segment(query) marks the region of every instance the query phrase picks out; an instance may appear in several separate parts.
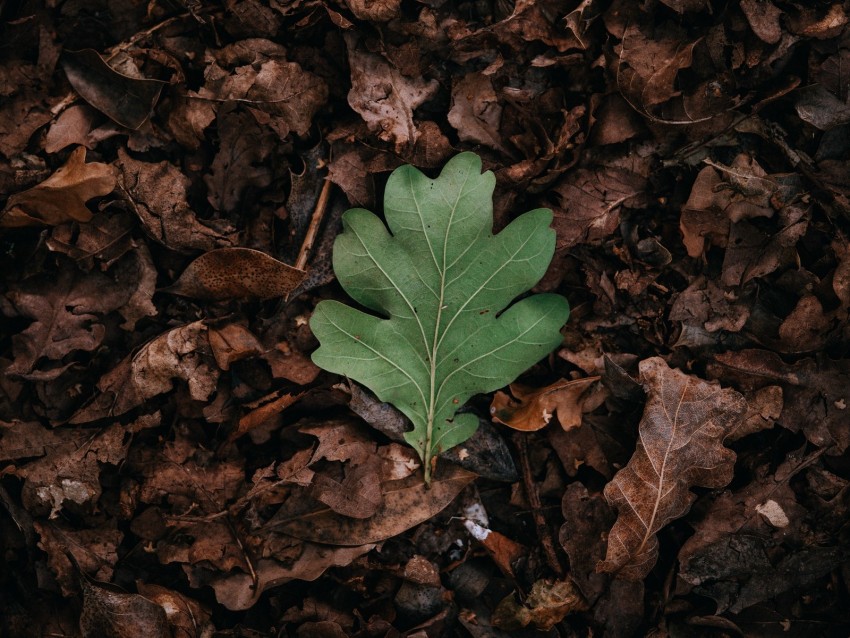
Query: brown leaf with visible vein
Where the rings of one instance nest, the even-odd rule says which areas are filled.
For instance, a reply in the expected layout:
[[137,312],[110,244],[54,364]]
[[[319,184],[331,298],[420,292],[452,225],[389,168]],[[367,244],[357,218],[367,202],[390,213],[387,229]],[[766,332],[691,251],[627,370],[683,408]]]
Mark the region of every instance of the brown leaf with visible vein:
[[612,573],[629,580],[640,580],[650,572],[658,557],[658,530],[687,513],[697,496],[688,488],[695,486],[718,488],[727,485],[732,477],[736,454],[722,445],[723,439],[738,425],[746,410],[746,401],[738,392],[720,387],[668,367],[661,357],[654,357],[640,362],[641,381],[649,395],[641,421],[637,449],[626,467],[604,489],[605,498],[618,510],[618,518],[609,534],[606,559],[597,565],[597,571]]
[[85,163],[86,151],[85,147],[78,147],[71,154],[65,164],[44,181],[29,189],[11,196],[4,211],[0,215],[0,226],[9,227],[56,225],[72,220],[88,223],[93,214],[86,206],[86,202],[95,197],[107,195],[115,188],[116,180],[113,168],[107,164],[95,162]]
[[601,377],[591,377],[569,381],[562,379],[546,387],[538,389],[527,388],[519,384],[510,384],[510,391],[517,400],[512,400],[506,393],[499,391],[494,397],[490,409],[493,420],[520,431],[535,431],[543,428],[549,423],[553,415],[557,413],[559,423],[565,431],[578,427],[581,423],[582,408],[584,402],[583,397],[591,385]]

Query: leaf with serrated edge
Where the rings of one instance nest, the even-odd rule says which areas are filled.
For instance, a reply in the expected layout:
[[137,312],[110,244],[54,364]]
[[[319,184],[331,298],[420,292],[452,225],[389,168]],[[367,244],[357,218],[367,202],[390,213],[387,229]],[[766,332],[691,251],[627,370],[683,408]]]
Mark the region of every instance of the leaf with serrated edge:
[[609,534],[606,559],[598,564],[597,571],[612,573],[629,580],[640,580],[650,572],[658,557],[658,531],[672,521],[685,515],[697,496],[689,488],[695,486],[719,488],[728,484],[732,478],[736,454],[723,445],[723,439],[738,426],[746,411],[746,402],[742,395],[731,389],[725,389],[668,367],[660,356],[641,361],[639,368],[642,383],[647,391],[648,397],[639,428],[639,440],[636,451],[625,468],[618,472],[604,490],[605,498],[618,510],[618,517]]
[[343,215],[344,232],[336,238],[333,254],[334,270],[342,286],[359,303],[383,316],[377,317],[328,299],[318,304],[309,325],[322,345],[313,354],[314,363],[327,370],[346,375],[369,387],[381,401],[392,403],[413,422],[415,428],[404,436],[424,461],[426,483],[430,480],[431,458],[471,437],[479,423],[476,415],[455,413],[471,396],[503,387],[561,343],[560,329],[569,315],[567,299],[555,294],[535,294],[506,308],[516,296],[538,283],[551,261],[555,245],[551,210],[539,209],[523,214],[497,235],[492,234],[492,195],[496,179],[490,170],[481,174],[481,161],[474,153],[462,153],[449,161],[438,178],[433,181],[411,166],[403,166],[391,174],[385,190],[385,215],[390,231],[377,216],[363,209],[351,209]]

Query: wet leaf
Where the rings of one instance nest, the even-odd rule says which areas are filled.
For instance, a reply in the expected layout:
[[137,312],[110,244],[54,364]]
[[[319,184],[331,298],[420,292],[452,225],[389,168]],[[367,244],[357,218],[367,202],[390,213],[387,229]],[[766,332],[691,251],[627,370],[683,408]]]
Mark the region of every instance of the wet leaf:
[[130,77],[115,71],[93,48],[77,51],[66,51],[62,58],[61,62],[69,82],[77,93],[90,104],[120,125],[134,130],[139,128],[148,120],[162,89],[167,83],[157,80]]
[[668,367],[662,358],[655,357],[640,363],[641,382],[649,394],[640,425],[640,441],[629,463],[605,488],[606,500],[617,509],[618,517],[609,534],[606,558],[596,568],[632,580],[643,579],[655,564],[658,554],[657,532],[671,521],[686,514],[697,495],[690,491],[691,486],[724,487],[732,478],[735,454],[723,446],[723,440],[739,423],[746,411],[746,401],[732,389],[723,389]]
[[510,389],[515,401],[502,391],[495,393],[490,409],[493,420],[520,431],[535,431],[543,428],[549,423],[553,415],[557,414],[559,423],[565,431],[580,426],[582,414],[583,396],[592,384],[598,381],[600,376],[570,381],[561,380],[544,388],[535,389],[517,384],[511,384]]
[[93,216],[86,204],[90,199],[106,195],[115,190],[116,178],[112,167],[106,164],[95,162],[86,163],[86,147],[79,147],[70,154],[67,162],[47,179],[31,189],[10,196],[5,209],[0,214],[0,226],[7,227],[38,226],[54,226],[70,220],[88,222]]
[[[569,312],[567,301],[559,295],[541,294],[526,298],[498,316],[517,294],[528,289],[542,277],[554,250],[554,234],[548,227],[552,214],[543,208],[524,214],[498,235],[491,235],[493,174],[480,174],[480,159],[468,152],[451,159],[437,180],[430,180],[409,165],[394,172],[386,188],[385,213],[393,236],[376,216],[363,209],[353,209],[344,214],[344,231],[334,244],[334,269],[342,285],[360,304],[391,317],[385,321],[334,301],[321,301],[311,319],[311,329],[323,345],[313,353],[313,361],[325,369],[351,377],[373,389],[380,400],[392,403],[414,422],[414,430],[404,435],[424,461],[426,482],[431,470],[431,459],[469,438],[478,426],[476,415],[455,413],[474,393],[494,390],[511,381],[561,342],[560,330]],[[466,214],[456,220],[457,210]]]
[[173,294],[196,298],[215,300],[244,299],[268,299],[278,297],[285,297],[297,287],[305,275],[304,271],[289,266],[259,251],[246,248],[221,248],[206,253],[191,262],[175,283],[164,290]]

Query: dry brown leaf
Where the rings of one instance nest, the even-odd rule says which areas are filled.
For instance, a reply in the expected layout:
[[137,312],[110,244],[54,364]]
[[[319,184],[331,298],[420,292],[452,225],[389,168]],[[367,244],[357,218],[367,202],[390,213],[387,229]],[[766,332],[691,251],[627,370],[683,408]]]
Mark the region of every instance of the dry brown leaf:
[[642,580],[652,569],[658,557],[658,531],[673,520],[686,514],[697,496],[688,488],[695,486],[719,488],[729,483],[734,469],[735,453],[723,446],[723,440],[739,423],[746,411],[746,402],[740,394],[670,368],[659,356],[640,362],[640,376],[648,396],[640,426],[640,439],[635,452],[627,466],[616,474],[604,491],[606,500],[618,510],[618,517],[609,534],[606,558],[596,568],[632,580]]
[[217,300],[226,300],[246,298],[262,300],[279,297],[285,297],[296,288],[306,275],[304,271],[295,268],[281,262],[260,251],[246,248],[221,248],[204,254],[189,264],[175,283],[162,290],[175,294],[195,298]]
[[9,197],[6,207],[0,214],[0,227],[11,227],[57,225],[70,220],[88,222],[92,217],[92,213],[85,204],[93,198],[106,195],[113,191],[116,185],[116,177],[113,169],[110,165],[96,162],[86,163],[86,147],[79,147],[73,151],[64,165],[44,181],[32,188]]
[[583,396],[593,383],[599,380],[599,376],[569,381],[562,379],[544,388],[536,389],[526,387],[519,384],[510,384],[510,391],[516,400],[512,400],[505,392],[497,391],[491,404],[490,411],[493,421],[506,425],[514,429],[527,432],[541,429],[549,423],[553,415],[557,413],[559,423],[565,431],[581,426]]
[[49,380],[61,374],[63,368],[41,369],[40,360],[57,361],[76,351],[92,351],[100,347],[106,332],[102,317],[124,305],[131,293],[130,289],[117,285],[113,279],[97,271],[85,274],[75,269],[65,269],[53,277],[34,277],[14,286],[5,296],[11,306],[6,309],[6,315],[24,317],[34,320],[27,328],[12,338],[15,361],[5,372],[24,378],[37,378]]
[[386,22],[396,17],[399,11],[401,0],[345,0],[346,4],[352,12],[358,19],[381,22]]
[[113,585],[90,581],[83,575],[80,579],[83,595],[83,604],[79,622],[82,638],[171,638],[166,612],[160,605],[139,594],[126,593]]
[[302,397],[304,393],[286,393],[274,392],[245,406],[249,410],[239,419],[237,427],[227,438],[231,442],[259,427],[267,424],[273,419],[279,416],[283,411]]
[[577,244],[597,242],[609,236],[619,225],[619,210],[621,206],[637,203],[644,192],[648,182],[644,177],[625,168],[605,167],[592,170],[581,168],[569,173],[554,189],[561,204],[554,208],[554,228],[558,234],[558,248],[569,248]]
[[457,129],[460,140],[483,144],[504,152],[500,130],[502,109],[491,81],[489,77],[479,72],[468,73],[454,85],[452,91],[452,105],[448,115],[448,122]]
[[219,371],[212,363],[207,333],[207,325],[199,321],[167,331],[140,348],[138,352],[129,356],[101,378],[97,385],[99,393],[90,403],[79,410],[71,417],[70,423],[79,424],[122,414],[140,405],[149,399],[173,389],[173,379],[181,379],[187,382],[190,395],[195,400],[206,401],[216,388]]
[[476,475],[453,465],[443,464],[431,484],[430,489],[426,488],[420,471],[405,479],[384,484],[383,503],[372,517],[367,519],[356,519],[348,518],[327,510],[299,516],[290,520],[269,522],[268,528],[305,540],[332,545],[359,546],[378,542],[399,534],[427,520],[444,509]]
[[228,370],[232,363],[261,353],[263,348],[256,336],[247,328],[241,324],[231,323],[218,328],[211,326],[208,331],[209,343],[218,367],[223,370]]
[[519,631],[530,624],[541,631],[550,631],[570,613],[587,610],[587,605],[575,584],[571,580],[559,581],[538,580],[534,583],[528,596],[523,605],[518,604],[512,594],[501,601],[493,612],[492,621],[494,626],[507,631]]
[[137,582],[137,588],[140,595],[157,604],[165,610],[168,623],[170,625],[173,638],[206,638],[213,635],[215,629],[211,622],[211,612],[196,601],[179,592],[167,588],[160,585]]
[[123,148],[119,148],[116,164],[120,172],[119,184],[123,187],[135,212],[150,235],[156,240],[171,249],[184,252],[200,250],[211,250],[218,247],[234,245],[236,231],[232,226],[220,220],[206,221],[206,225],[201,223],[189,206],[187,199],[191,181],[174,166],[166,161],[151,163],[136,160],[129,156]]
[[413,110],[435,95],[439,87],[437,80],[426,81],[422,78],[407,78],[380,56],[357,49],[357,39],[346,34],[352,85],[348,95],[349,105],[361,115],[371,131],[376,132],[381,140],[393,142],[398,153],[417,142],[420,133],[413,119]]
[[92,129],[96,112],[86,104],[79,104],[70,107],[61,113],[51,125],[46,133],[43,143],[44,150],[48,153],[55,153],[72,144],[88,146],[87,138]]

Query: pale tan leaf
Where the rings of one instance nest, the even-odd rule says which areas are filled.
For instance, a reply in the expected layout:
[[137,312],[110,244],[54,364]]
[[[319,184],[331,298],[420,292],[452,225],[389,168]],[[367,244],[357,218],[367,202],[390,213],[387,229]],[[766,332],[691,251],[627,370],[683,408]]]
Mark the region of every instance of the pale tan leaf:
[[640,424],[638,448],[626,467],[615,475],[604,491],[605,497],[618,511],[618,517],[609,534],[606,559],[598,564],[597,570],[617,574],[625,579],[638,580],[644,578],[654,566],[658,556],[658,530],[687,513],[697,496],[688,489],[694,486],[717,488],[725,486],[732,478],[736,454],[723,446],[723,439],[738,426],[746,411],[746,401],[738,392],[720,387],[668,367],[661,357],[654,357],[640,362],[641,381],[649,395]]

